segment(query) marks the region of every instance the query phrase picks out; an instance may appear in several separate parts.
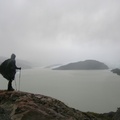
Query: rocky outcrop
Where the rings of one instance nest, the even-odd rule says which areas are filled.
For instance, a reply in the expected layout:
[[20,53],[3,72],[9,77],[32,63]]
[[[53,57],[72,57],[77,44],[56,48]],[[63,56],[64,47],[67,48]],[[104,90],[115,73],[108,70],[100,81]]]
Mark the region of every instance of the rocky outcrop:
[[110,70],[113,71],[111,72],[118,74],[116,75],[120,75],[120,69],[118,68]]
[[108,115],[92,113],[89,112],[89,113],[82,112],[73,108],[71,108],[66,105],[62,102],[53,98],[46,96],[38,94],[33,94],[24,92],[8,91],[2,91],[1,89],[0,94],[0,120],[112,120],[112,117],[109,117]]
[[68,65],[64,65],[56,68],[53,70],[101,70],[108,69],[108,66],[101,62],[94,60],[87,60],[83,61],[77,62],[66,64]]
[[120,109],[119,107],[116,113],[113,118],[113,120],[120,120]]

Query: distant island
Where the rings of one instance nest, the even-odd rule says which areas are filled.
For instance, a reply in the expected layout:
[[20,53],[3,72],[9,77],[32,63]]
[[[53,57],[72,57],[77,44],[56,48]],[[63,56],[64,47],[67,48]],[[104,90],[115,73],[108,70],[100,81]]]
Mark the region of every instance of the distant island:
[[111,72],[116,73],[118,75],[120,75],[120,69],[118,68],[114,69],[112,69]]
[[63,64],[54,64],[52,65],[46,66],[43,68],[53,68],[53,69],[62,65]]
[[109,69],[109,67],[105,64],[101,62],[94,60],[84,60],[86,61],[82,61],[71,63],[70,63],[66,65],[61,66],[54,69],[52,70],[102,70]]

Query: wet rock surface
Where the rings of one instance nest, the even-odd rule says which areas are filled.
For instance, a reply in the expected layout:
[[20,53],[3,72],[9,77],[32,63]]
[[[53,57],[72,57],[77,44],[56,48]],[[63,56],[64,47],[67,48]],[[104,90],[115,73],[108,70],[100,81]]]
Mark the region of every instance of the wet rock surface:
[[[10,91],[4,91],[0,90],[0,120],[112,120],[112,119],[114,115],[112,113],[112,117],[104,114],[91,113],[91,112],[88,113],[82,112],[73,108],[71,108],[66,105],[62,102],[56,99],[46,96],[38,94],[33,94],[24,92]],[[116,120],[118,120],[117,118]]]

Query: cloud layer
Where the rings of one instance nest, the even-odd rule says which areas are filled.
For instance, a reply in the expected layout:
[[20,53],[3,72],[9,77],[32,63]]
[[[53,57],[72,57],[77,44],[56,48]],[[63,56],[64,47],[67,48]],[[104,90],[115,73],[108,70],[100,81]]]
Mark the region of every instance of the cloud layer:
[[8,1],[10,0],[0,1],[0,43],[1,41],[0,48],[0,56],[8,56],[14,52],[19,58],[29,60],[40,64],[41,65],[69,62],[70,61],[77,61],[87,59],[97,59],[105,62],[111,64],[115,65],[115,64],[119,65],[120,59],[118,52],[120,51],[120,39],[119,41],[120,36],[119,32],[120,32],[120,0],[103,0],[105,1],[97,0],[73,0],[34,0],[36,1],[30,0],[17,0]]

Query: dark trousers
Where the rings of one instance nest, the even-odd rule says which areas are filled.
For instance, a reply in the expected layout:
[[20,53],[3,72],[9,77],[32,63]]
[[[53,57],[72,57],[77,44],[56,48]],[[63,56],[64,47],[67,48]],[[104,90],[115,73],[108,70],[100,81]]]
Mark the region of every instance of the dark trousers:
[[13,91],[14,90],[12,86],[12,81],[14,80],[9,80],[8,85],[8,91]]

